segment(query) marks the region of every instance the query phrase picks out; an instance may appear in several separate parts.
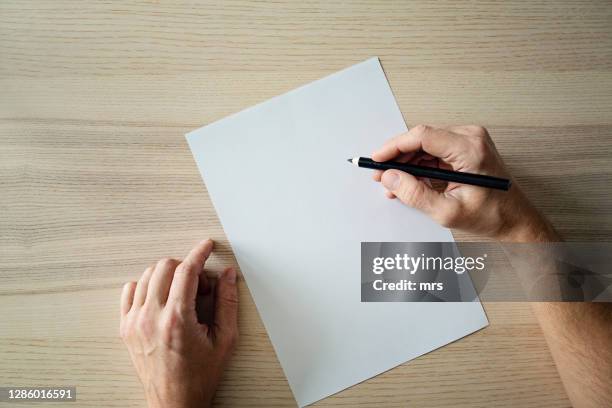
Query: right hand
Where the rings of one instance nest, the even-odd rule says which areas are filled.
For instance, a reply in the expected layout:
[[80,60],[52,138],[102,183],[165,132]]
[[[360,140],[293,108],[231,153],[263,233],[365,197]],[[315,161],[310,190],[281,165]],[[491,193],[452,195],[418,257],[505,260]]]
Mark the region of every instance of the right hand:
[[[530,241],[542,239],[556,240],[554,231],[548,222],[527,199],[514,180],[508,192],[450,182],[440,191],[433,188],[428,182],[398,170],[375,171],[374,180],[382,182],[386,189],[387,197],[400,199],[404,204],[423,211],[440,224],[449,228],[455,228],[502,241]],[[391,160],[431,166],[458,171],[510,178],[509,174],[486,129],[479,126],[457,126],[446,128],[437,128],[423,125],[419,125],[400,135],[389,140],[371,156],[373,160],[381,162]]]

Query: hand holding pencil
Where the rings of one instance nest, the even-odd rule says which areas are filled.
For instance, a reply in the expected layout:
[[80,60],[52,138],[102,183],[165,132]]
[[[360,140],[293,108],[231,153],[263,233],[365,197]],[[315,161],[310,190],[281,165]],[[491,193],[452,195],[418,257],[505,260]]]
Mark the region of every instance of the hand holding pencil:
[[[404,163],[412,166],[404,171],[393,168],[375,171],[373,178],[384,186],[387,197],[391,199],[398,198],[405,204],[425,212],[437,222],[449,228],[455,228],[500,240],[515,241],[524,239],[532,229],[551,230],[551,226],[529,201],[514,181],[509,191],[501,191],[510,186],[510,176],[487,130],[479,126],[458,126],[443,128],[419,125],[400,135],[389,140],[380,148],[372,154],[372,161]],[[430,177],[449,181],[443,189],[436,189],[424,180],[416,177],[411,169],[424,169],[425,173],[415,173],[420,177]],[[501,188],[497,189],[475,186],[479,178]],[[466,176],[476,176],[476,182],[466,183]],[[444,171],[436,173],[436,168]],[[363,167],[376,167],[368,164]],[[446,180],[444,174],[450,175]]]

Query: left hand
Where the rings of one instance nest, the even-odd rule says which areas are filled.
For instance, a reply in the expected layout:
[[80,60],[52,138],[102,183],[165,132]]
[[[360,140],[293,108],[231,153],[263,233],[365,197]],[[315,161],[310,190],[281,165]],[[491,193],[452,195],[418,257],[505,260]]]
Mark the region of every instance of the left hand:
[[144,387],[146,398],[150,408],[181,408],[210,406],[224,368],[236,344],[238,332],[237,321],[238,300],[236,282],[236,271],[232,268],[227,268],[217,282],[215,303],[214,326],[198,323],[195,306],[199,280],[203,288],[208,285],[203,269],[205,261],[213,250],[213,241],[209,239],[198,244],[182,262],[175,259],[164,259],[145,270],[138,282],[129,282],[124,286],[121,298],[121,311],[120,334],[127,347],[138,376]]

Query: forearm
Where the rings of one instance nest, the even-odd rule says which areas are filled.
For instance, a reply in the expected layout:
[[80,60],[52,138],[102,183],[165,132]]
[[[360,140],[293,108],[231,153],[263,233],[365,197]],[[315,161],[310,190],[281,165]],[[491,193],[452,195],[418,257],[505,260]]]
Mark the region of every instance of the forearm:
[[[562,302],[532,302],[532,308],[541,327],[570,400],[575,407],[593,407],[612,406],[612,303]],[[506,241],[519,242],[555,242],[561,240],[552,227],[542,216],[515,230],[515,235],[507,237]]]
[[568,395],[574,407],[595,407],[612,406],[612,309],[608,303],[550,302],[532,303],[533,309],[543,331]]

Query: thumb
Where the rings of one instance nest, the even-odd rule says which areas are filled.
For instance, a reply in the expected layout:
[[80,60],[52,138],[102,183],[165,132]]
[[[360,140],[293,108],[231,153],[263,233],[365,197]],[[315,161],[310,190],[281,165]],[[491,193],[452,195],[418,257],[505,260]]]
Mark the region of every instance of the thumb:
[[215,313],[215,325],[216,331],[215,333],[216,339],[222,347],[233,348],[236,342],[238,334],[238,324],[237,320],[238,308],[238,297],[236,281],[236,270],[230,267],[225,270],[218,280],[216,286]]
[[405,204],[409,206],[420,210],[426,213],[436,220],[442,220],[447,218],[448,213],[452,210],[450,200],[452,200],[441,193],[434,190],[423,181],[420,180],[408,173],[396,170],[388,170],[383,173],[381,181],[383,185]]

